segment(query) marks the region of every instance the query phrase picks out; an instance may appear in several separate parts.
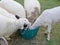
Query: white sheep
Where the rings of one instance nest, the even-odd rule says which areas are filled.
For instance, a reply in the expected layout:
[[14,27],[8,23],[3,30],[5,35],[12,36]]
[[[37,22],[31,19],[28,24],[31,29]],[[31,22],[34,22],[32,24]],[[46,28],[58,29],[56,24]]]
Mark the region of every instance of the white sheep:
[[[9,39],[9,36],[18,29],[24,29],[26,27],[29,27],[31,23],[25,18],[21,18],[17,20],[10,18],[7,17],[0,14],[0,36],[2,36],[8,39]],[[24,25],[28,25],[26,26],[24,27]]]
[[25,18],[26,16],[25,10],[21,4],[13,0],[1,0],[0,3],[0,7],[4,8],[5,9],[9,12],[13,14],[18,16],[19,18],[22,17],[20,18]]
[[5,16],[9,18],[16,19],[16,17],[12,14],[10,13],[6,10],[0,7],[0,14]]
[[24,7],[27,13],[27,17],[29,20],[29,21],[33,23],[39,15],[41,10],[40,9],[40,4],[38,0],[24,0]]
[[44,10],[42,14],[40,15],[34,23],[30,28],[31,29],[36,28],[37,26],[41,26],[41,25],[45,26],[49,26],[48,27],[46,34],[48,31],[48,35],[47,40],[50,40],[50,37],[51,27],[52,29],[51,25],[57,22],[60,22],[60,6],[50,9],[48,9]]

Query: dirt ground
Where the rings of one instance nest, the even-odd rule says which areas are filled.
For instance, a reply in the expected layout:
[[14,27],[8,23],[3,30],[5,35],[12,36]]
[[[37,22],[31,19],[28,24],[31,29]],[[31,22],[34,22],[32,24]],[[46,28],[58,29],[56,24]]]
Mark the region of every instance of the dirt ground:
[[[26,40],[19,36],[18,33],[14,33],[11,37],[12,38],[9,42],[8,40],[9,44],[10,45],[46,45],[46,39],[44,34],[43,33],[44,29],[42,29],[44,28],[40,29],[37,35],[34,39],[30,40]],[[43,31],[40,31],[41,30]]]

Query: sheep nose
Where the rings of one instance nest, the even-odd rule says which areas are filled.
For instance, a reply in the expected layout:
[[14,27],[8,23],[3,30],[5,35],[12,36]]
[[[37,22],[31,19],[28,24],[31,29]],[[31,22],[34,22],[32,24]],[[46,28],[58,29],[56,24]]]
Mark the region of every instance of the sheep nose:
[[24,28],[28,27],[27,26],[27,24],[24,24]]

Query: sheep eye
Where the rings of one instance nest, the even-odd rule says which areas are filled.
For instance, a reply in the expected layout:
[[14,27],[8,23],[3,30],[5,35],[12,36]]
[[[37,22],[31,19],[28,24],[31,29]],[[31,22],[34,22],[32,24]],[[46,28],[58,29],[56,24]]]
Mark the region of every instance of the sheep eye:
[[18,20],[20,17],[16,15],[15,16]]

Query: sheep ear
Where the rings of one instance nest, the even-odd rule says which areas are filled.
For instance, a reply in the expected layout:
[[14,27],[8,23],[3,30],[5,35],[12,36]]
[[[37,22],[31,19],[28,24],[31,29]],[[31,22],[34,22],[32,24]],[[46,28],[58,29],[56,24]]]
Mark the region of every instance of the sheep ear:
[[17,15],[14,16],[18,19],[21,18]]

